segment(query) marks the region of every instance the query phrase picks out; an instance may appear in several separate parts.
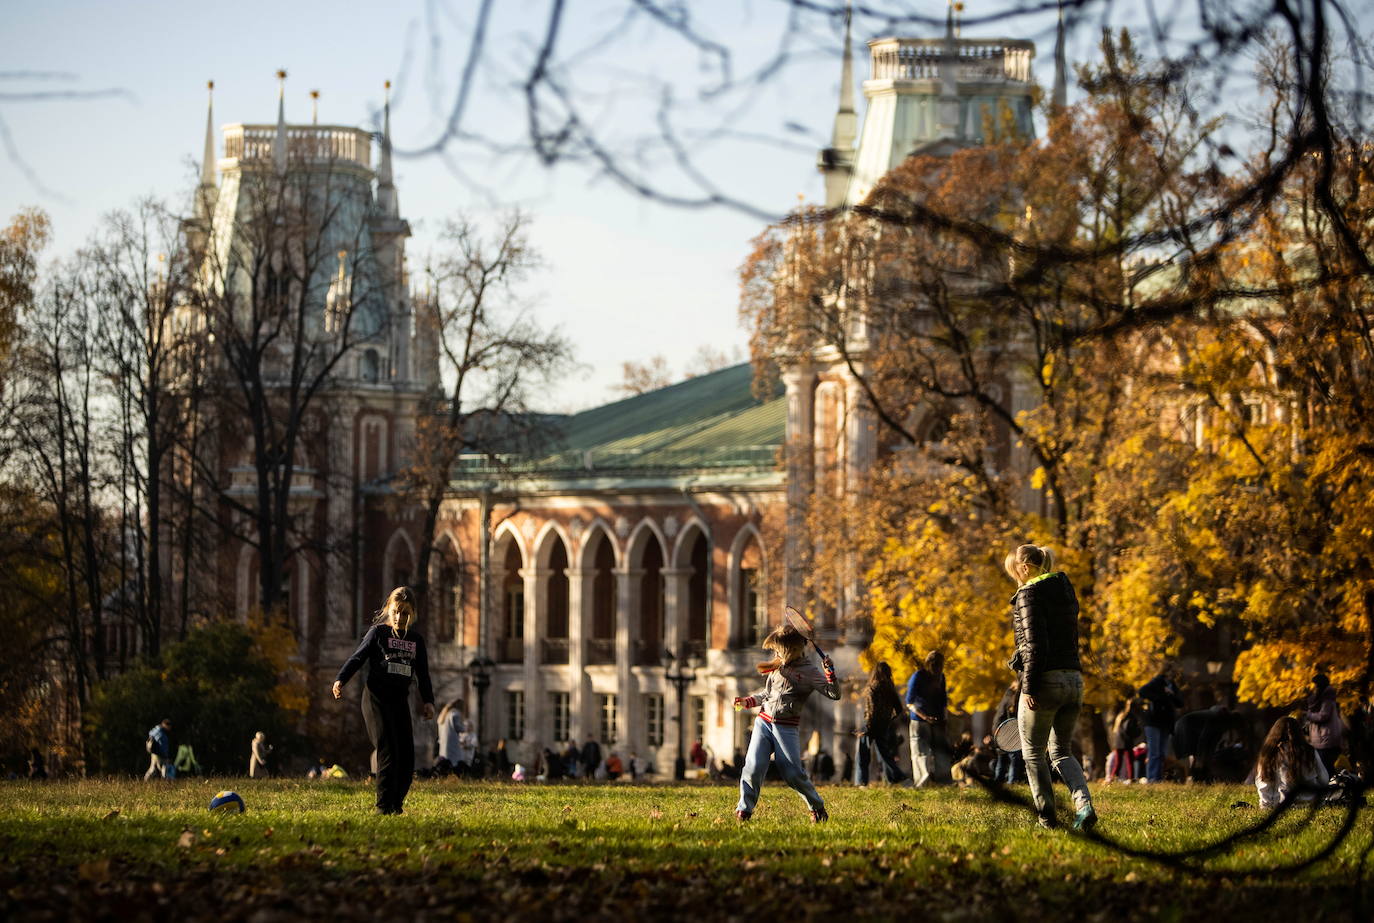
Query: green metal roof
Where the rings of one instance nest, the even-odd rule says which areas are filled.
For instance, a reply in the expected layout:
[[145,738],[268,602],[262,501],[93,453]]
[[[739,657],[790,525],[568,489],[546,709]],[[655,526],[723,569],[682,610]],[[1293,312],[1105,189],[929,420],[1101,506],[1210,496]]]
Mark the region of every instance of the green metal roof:
[[[667,387],[574,414],[562,420],[551,451],[536,457],[503,459],[505,470],[565,477],[592,477],[610,474],[678,473],[706,469],[776,469],[785,431],[785,402],[778,387],[770,398],[760,402],[752,393],[752,367],[746,363],[699,376]],[[493,468],[488,458],[465,458],[454,475],[465,480]]]

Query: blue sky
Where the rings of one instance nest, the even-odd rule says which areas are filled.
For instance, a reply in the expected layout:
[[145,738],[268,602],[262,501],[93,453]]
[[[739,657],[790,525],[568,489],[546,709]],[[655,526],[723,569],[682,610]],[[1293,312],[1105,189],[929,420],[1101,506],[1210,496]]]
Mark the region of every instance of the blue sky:
[[[760,81],[749,77],[777,54],[788,6],[776,0],[711,0],[689,4],[705,35],[729,49],[736,86],[713,94],[720,75],[715,53],[672,38],[643,17],[623,22],[624,0],[570,0],[559,48],[583,112],[627,167],[667,192],[695,199],[703,190],[653,138],[660,113],[670,112],[702,177],[745,207],[674,207],[637,196],[585,161],[547,167],[514,147],[528,135],[521,87],[549,5],[541,0],[500,0],[490,23],[485,62],[463,115],[462,129],[481,140],[455,142],[440,156],[399,156],[396,171],[401,207],[416,233],[409,244],[412,266],[422,259],[442,218],[461,212],[480,219],[516,204],[533,215],[532,237],[547,263],[529,291],[539,317],[569,334],[583,367],[542,403],[547,410],[575,410],[610,400],[624,361],[662,354],[680,371],[701,346],[742,353],[747,339],[737,320],[737,270],[766,217],[823,194],[814,152],[828,137],[837,97],[840,44],[836,23],[817,16],[800,23],[781,69]],[[432,145],[449,116],[478,6],[477,0],[395,0],[387,4],[287,0],[226,3],[49,0],[6,4],[0,14],[7,58],[0,74],[0,113],[25,172],[8,151],[0,151],[0,218],[28,204],[47,209],[55,223],[54,256],[70,251],[89,235],[102,214],[150,195],[173,200],[190,190],[203,139],[207,79],[215,80],[215,123],[270,122],[275,118],[276,69],[287,68],[287,121],[310,120],[310,89],[320,90],[320,122],[372,125],[381,104],[385,79],[395,81],[392,120],[396,149],[403,154]],[[1046,84],[1053,51],[1042,19],[969,34],[1009,34],[1038,40],[1037,68]],[[15,101],[4,93],[122,90],[112,97]],[[856,80],[868,70],[862,42],[875,27],[856,32]],[[943,16],[944,4],[930,0],[931,15]],[[67,76],[38,79],[36,71]]]

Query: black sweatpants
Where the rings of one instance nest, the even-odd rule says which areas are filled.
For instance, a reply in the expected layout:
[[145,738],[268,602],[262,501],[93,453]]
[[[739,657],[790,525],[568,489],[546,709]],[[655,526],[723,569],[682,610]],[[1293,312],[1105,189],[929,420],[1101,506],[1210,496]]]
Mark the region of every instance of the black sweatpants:
[[408,695],[392,696],[379,696],[369,689],[363,695],[363,715],[370,739],[376,753],[376,807],[385,813],[399,813],[412,781],[414,770],[414,751],[412,726]]

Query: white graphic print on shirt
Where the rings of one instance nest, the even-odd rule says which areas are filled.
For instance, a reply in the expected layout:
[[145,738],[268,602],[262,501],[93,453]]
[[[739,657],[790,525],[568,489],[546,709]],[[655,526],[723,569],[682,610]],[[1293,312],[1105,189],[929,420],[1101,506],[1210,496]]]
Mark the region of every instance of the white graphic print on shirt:
[[387,673],[409,678],[413,670],[411,662],[415,656],[417,648],[416,642],[399,638],[394,637],[385,639],[384,654],[387,666]]

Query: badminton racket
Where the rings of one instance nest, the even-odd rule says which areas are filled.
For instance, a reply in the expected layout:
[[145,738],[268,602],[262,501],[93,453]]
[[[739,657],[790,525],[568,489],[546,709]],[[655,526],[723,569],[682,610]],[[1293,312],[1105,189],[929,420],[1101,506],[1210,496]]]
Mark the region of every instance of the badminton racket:
[[1022,749],[1022,741],[1017,718],[1012,717],[1002,721],[997,727],[994,733],[994,741],[1000,750],[1010,753],[1017,752]]
[[785,607],[784,616],[785,622],[804,636],[822,660],[826,660],[827,654],[814,642],[814,628],[810,621],[795,608],[789,605]]

